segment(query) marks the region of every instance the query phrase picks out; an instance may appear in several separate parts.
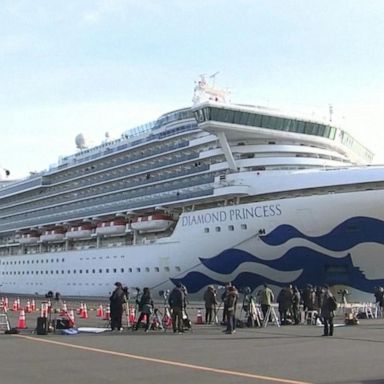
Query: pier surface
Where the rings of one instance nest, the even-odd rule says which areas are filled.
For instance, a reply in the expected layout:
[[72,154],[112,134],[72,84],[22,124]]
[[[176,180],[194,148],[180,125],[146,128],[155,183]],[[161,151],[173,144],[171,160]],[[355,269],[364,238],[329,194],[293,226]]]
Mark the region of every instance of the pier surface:
[[[63,335],[57,330],[46,335],[36,335],[34,330],[39,312],[26,315],[27,328],[14,335],[0,334],[1,357],[1,382],[12,384],[38,384],[51,382],[56,384],[147,383],[187,384],[206,383],[212,384],[239,383],[263,383],[374,384],[384,383],[384,372],[382,366],[382,358],[384,351],[384,319],[364,319],[356,326],[344,326],[341,316],[333,337],[322,337],[322,327],[311,325],[281,326],[270,325],[265,328],[238,328],[236,334],[226,335],[220,325],[193,325],[192,329],[182,334],[175,334],[169,329],[164,332],[155,329],[145,334],[143,329],[133,332],[127,328],[120,332],[108,331],[96,334],[81,332],[75,335]],[[96,317],[97,302],[89,303],[88,319],[77,319],[77,326],[102,328],[107,325],[105,320]],[[19,313],[9,311],[11,326],[17,326]],[[191,316],[192,323],[197,320]]]

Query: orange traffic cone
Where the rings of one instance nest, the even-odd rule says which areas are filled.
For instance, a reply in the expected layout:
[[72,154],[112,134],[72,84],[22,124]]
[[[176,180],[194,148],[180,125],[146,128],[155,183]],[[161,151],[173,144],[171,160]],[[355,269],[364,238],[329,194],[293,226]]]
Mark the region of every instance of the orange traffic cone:
[[67,304],[64,302],[63,301],[63,305],[61,309],[59,314],[62,316],[66,315],[68,312]]
[[32,311],[31,305],[29,299],[26,304],[25,311],[25,313],[31,313]]
[[18,303],[16,298],[13,303],[12,311],[17,311],[18,309]]
[[26,323],[25,315],[25,311],[22,309],[20,312],[18,321],[18,325],[17,328],[19,329],[23,329],[27,328]]
[[203,324],[203,320],[202,313],[200,309],[198,309],[197,312],[196,324],[201,325],[199,324]]
[[9,308],[9,301],[8,297],[5,297],[3,302],[4,304],[4,311],[7,312]]
[[104,320],[108,320],[109,322],[110,318],[110,308],[111,307],[107,306],[103,319]]
[[75,325],[75,319],[74,310],[70,310],[68,314],[68,316],[71,321],[74,327]]
[[103,307],[101,303],[100,306],[98,308],[96,316],[99,317],[103,317],[104,315]]
[[84,303],[82,302],[81,301],[80,306],[77,310],[77,314],[81,317],[83,316],[84,307]]
[[134,305],[131,305],[129,309],[129,324],[133,325],[136,322],[135,309]]
[[31,304],[31,309],[33,312],[36,311],[36,304],[34,299],[32,299]]
[[84,319],[88,319],[88,315],[87,308],[86,304],[84,304],[82,314],[79,316]]

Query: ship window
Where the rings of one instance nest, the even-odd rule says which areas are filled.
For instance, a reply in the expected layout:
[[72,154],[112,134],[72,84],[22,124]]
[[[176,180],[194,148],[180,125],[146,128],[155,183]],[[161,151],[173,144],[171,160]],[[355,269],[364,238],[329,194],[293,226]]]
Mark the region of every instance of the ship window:
[[[36,264],[40,263],[39,262],[39,260],[36,260]],[[24,265],[24,262],[23,263]]]
[[56,274],[59,274],[59,272],[60,271],[56,270]]
[[69,270],[66,272],[69,274],[72,272]]
[[23,261],[23,264],[25,264],[25,261]]
[[182,269],[178,266],[176,266],[175,269],[176,271],[180,272],[181,270]]
[[146,272],[150,272],[150,268],[148,267],[146,267],[145,270]]
[[117,269],[115,267],[113,270],[114,273],[117,273]]
[[92,269],[92,272],[93,274],[96,273],[95,269]]
[[89,272],[88,268],[87,270],[86,268],[85,273],[88,274]]
[[228,228],[229,231],[234,231],[234,226],[233,225],[229,225]]
[[247,229],[247,224],[241,224],[241,229]]
[[[45,274],[48,274],[50,272],[47,270],[46,269]],[[28,275],[28,272],[27,273]]]
[[102,273],[102,269],[99,269],[99,273]]
[[156,267],[154,268],[156,272],[159,272],[159,270],[160,272],[159,267]]
[[[40,274],[39,273],[39,271],[36,271],[36,275]],[[24,275],[24,271],[22,274]]]
[[220,232],[221,231],[221,227],[217,226],[218,227],[215,227],[216,232]]
[[124,268],[121,268],[121,273],[124,273]]
[[76,274],[76,270],[73,270],[73,273]]
[[62,269],[61,274],[64,274],[64,270],[63,271]]
[[79,270],[79,272],[81,275],[83,271],[81,270]]
[[207,233],[209,233],[209,228],[204,228],[204,232]]
[[136,268],[137,273],[138,272],[141,272],[141,268],[137,267],[139,268]]
[[109,269],[105,269],[107,270],[104,272],[109,273]]
[[164,266],[164,270],[167,272],[171,271],[170,270],[170,268],[166,266],[165,268]]
[[133,272],[132,268],[128,268],[128,272],[132,273]]

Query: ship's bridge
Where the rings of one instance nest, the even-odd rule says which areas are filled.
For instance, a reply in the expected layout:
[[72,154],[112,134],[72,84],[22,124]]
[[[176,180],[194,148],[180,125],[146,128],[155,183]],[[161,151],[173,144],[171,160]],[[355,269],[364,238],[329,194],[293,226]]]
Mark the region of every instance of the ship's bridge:
[[370,163],[373,159],[373,153],[366,148],[345,131],[326,123],[301,117],[294,117],[276,110],[262,107],[231,104],[212,101],[207,101],[193,107],[194,114],[200,128],[216,135],[219,140],[231,169],[236,170],[235,162],[229,146],[229,142],[251,139],[263,139],[271,141],[281,139],[285,141],[289,140],[300,141],[301,145],[325,147],[342,155],[351,158],[357,163]]

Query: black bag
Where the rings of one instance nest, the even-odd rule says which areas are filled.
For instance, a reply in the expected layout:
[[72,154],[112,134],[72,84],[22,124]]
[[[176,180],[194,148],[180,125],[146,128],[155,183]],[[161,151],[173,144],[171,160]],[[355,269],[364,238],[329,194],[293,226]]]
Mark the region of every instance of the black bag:
[[37,319],[36,334],[39,335],[47,335],[48,333],[48,322],[46,317],[38,317]]
[[71,328],[70,321],[67,319],[57,319],[56,322],[55,328],[58,329],[67,329]]

